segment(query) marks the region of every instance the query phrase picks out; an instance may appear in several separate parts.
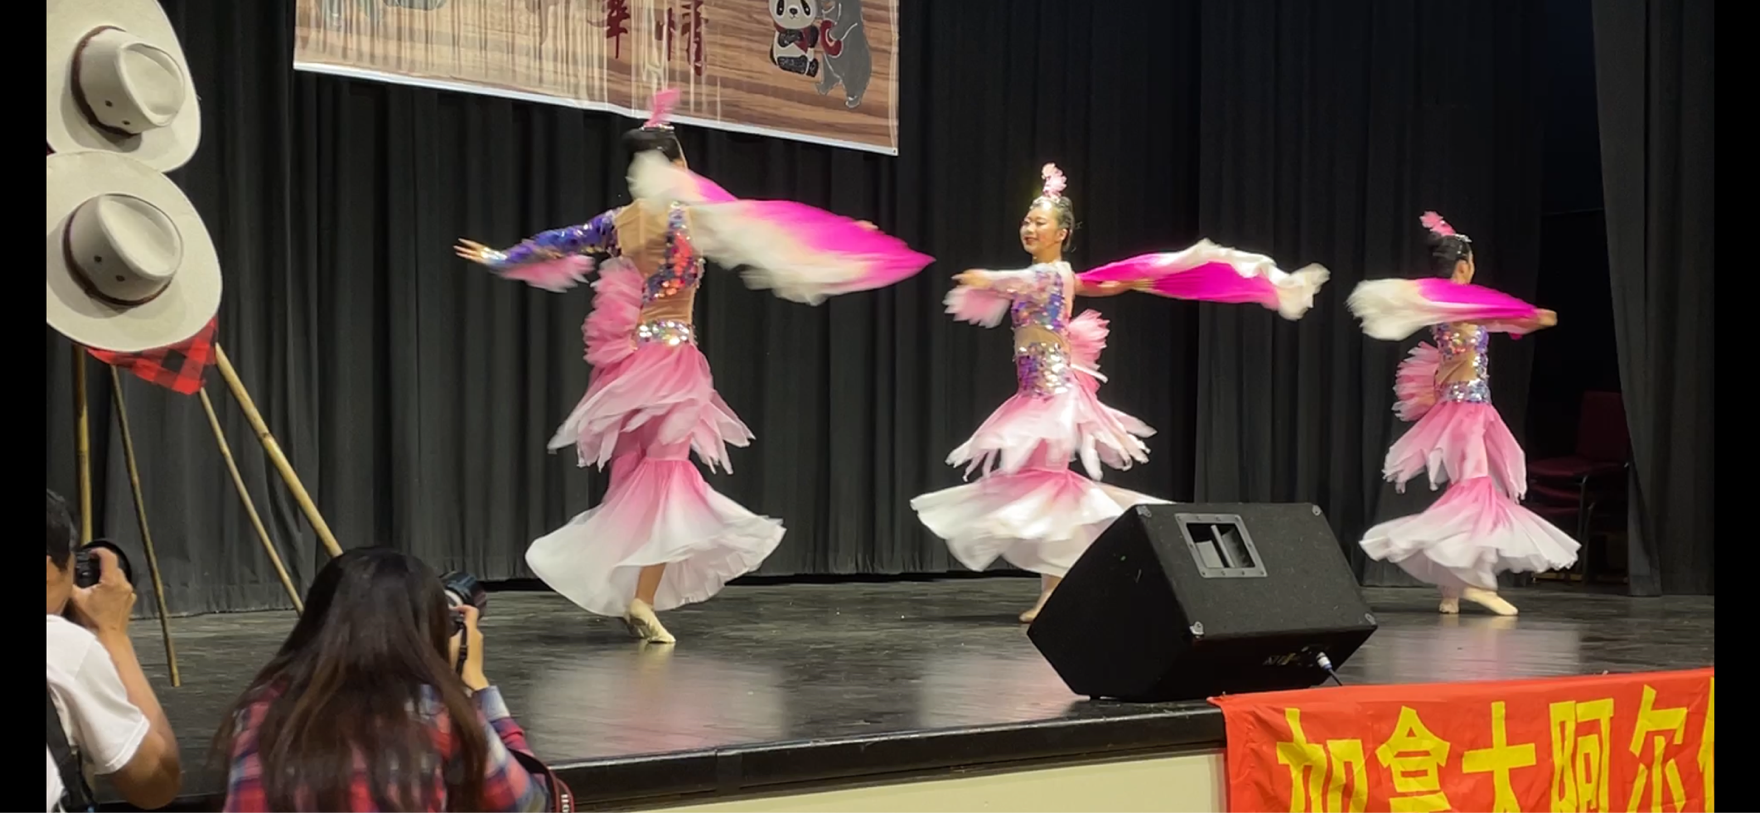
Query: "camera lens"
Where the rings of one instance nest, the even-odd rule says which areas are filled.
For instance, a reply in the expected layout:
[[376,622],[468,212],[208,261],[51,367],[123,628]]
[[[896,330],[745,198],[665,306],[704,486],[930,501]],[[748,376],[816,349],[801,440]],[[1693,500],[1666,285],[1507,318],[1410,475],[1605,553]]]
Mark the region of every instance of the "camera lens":
[[77,550],[74,557],[74,583],[81,588],[90,588],[98,584],[102,576],[102,562],[95,554],[95,550],[101,548],[111,551],[125,580],[132,584],[133,580],[132,568],[129,560],[120,548],[110,541],[99,539],[91,542]]
[[486,591],[475,577],[461,571],[451,571],[441,577],[441,582],[451,601],[455,606],[471,605],[481,613],[486,610],[487,600]]

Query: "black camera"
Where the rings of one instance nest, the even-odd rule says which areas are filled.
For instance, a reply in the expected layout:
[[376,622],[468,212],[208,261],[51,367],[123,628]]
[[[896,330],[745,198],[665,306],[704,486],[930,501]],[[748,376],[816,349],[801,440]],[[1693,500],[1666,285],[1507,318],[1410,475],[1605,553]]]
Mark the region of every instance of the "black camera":
[[96,549],[102,548],[110,551],[114,554],[117,565],[126,581],[133,583],[132,567],[125,553],[117,546],[107,540],[100,539],[89,542],[74,553],[74,584],[80,588],[91,588],[98,584],[102,576],[102,562],[95,554]]
[[[450,604],[454,609],[468,604],[476,608],[480,615],[486,610],[487,600],[487,592],[475,577],[462,571],[451,571],[441,576],[441,582]],[[454,611],[452,615],[455,634],[462,632],[464,628],[463,614]]]

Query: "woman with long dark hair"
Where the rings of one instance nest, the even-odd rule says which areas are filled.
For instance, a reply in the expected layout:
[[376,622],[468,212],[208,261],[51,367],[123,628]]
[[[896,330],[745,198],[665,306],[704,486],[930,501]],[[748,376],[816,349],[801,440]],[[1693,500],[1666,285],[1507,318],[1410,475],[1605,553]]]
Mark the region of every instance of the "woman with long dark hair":
[[228,715],[216,738],[216,752],[230,759],[226,811],[538,811],[547,809],[549,791],[510,752],[530,753],[524,734],[483,672],[483,648],[475,607],[452,608],[437,574],[416,558],[385,547],[349,550],[322,568],[307,596],[305,612],[274,658],[259,672]]
[[1477,269],[1471,240],[1432,211],[1420,218],[1428,232],[1432,277],[1419,280],[1385,279],[1360,283],[1349,298],[1349,306],[1370,337],[1396,342],[1427,326],[1435,343],[1418,344],[1396,371],[1396,414],[1415,424],[1387,452],[1383,475],[1402,490],[1408,481],[1426,472],[1433,489],[1448,482],[1448,491],[1425,512],[1381,523],[1368,530],[1359,544],[1372,559],[1393,562],[1418,579],[1437,586],[1442,594],[1439,612],[1454,614],[1463,598],[1499,615],[1514,616],[1518,609],[1497,594],[1497,572],[1536,572],[1574,565],[1578,542],[1519,504],[1527,485],[1524,453],[1491,402],[1488,359],[1490,333],[1503,332],[1518,336],[1556,324],[1556,314],[1500,292],[1471,284]]

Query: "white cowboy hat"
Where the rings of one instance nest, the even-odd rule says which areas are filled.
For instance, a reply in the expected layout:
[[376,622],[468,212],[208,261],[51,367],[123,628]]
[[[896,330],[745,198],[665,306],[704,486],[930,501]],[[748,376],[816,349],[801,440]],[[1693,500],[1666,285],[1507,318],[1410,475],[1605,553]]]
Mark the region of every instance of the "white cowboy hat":
[[122,152],[160,171],[171,171],[187,162],[200,143],[201,119],[198,99],[179,40],[158,0],[51,0],[47,6],[46,75],[46,122],[48,146],[58,153],[88,149]]
[[223,287],[217,251],[199,213],[177,185],[161,173],[129,157],[106,152],[86,151],[46,156],[46,323],[78,344],[105,350],[136,352],[177,344],[199,332],[217,312]]

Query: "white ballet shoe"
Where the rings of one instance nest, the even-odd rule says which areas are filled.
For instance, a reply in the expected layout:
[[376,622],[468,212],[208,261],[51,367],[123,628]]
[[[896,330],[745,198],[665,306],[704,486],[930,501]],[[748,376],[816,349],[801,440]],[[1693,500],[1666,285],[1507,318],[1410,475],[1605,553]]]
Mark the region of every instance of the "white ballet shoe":
[[1438,607],[1439,612],[1446,615],[1458,615],[1460,611],[1458,597],[1444,596]]
[[1495,592],[1472,587],[1463,589],[1462,598],[1479,605],[1499,616],[1516,616],[1518,612],[1517,608],[1502,598]]
[[626,627],[632,636],[649,643],[664,644],[672,644],[677,641],[660,622],[651,606],[646,602],[635,598],[630,604],[623,619]]

